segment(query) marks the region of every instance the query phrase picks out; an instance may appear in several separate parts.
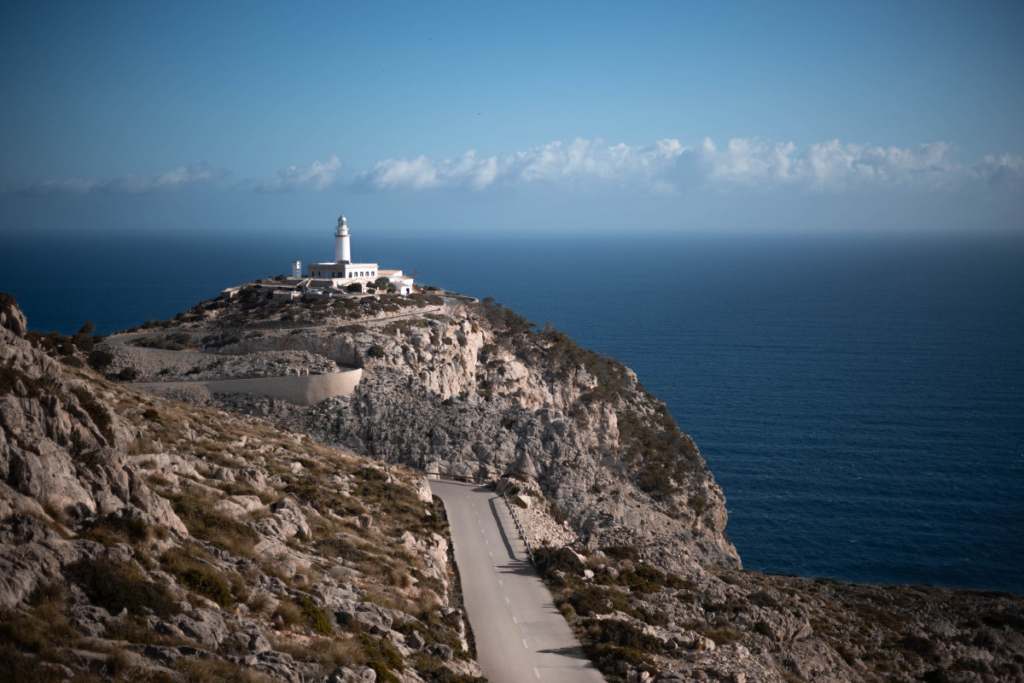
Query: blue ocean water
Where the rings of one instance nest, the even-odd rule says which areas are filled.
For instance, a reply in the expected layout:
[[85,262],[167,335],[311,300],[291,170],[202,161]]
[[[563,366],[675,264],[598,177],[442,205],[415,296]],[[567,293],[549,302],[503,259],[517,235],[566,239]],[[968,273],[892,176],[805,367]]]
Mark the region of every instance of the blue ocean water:
[[[737,236],[539,238],[378,236],[354,234],[354,256],[389,267],[418,268],[421,280],[475,296],[492,295],[540,325],[549,320],[590,348],[621,358],[670,409],[679,425],[693,436],[728,498],[729,532],[748,569],[867,582],[921,583],[1024,592],[1024,239],[1019,237]],[[333,252],[329,231],[248,240],[204,237],[201,251],[187,238],[118,237],[73,240],[5,239],[0,250],[0,289],[16,294],[34,329],[73,332],[88,319],[103,333],[173,314],[229,285],[286,271],[290,259],[321,260]]]

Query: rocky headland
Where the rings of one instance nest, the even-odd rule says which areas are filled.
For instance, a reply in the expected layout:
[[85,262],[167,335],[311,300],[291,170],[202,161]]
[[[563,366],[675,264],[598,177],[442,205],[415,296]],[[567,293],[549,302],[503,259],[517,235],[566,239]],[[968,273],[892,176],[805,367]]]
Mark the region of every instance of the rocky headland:
[[[0,576],[36,576],[3,601],[13,615],[32,620],[42,608],[63,615],[75,633],[60,652],[83,649],[81,627],[69,615],[82,604],[105,609],[111,620],[134,620],[134,637],[105,625],[94,633],[110,649],[146,658],[146,633],[165,637],[163,623],[201,608],[244,622],[226,630],[259,630],[275,652],[292,658],[295,680],[362,675],[414,680],[467,680],[476,674],[442,547],[447,543],[443,515],[424,492],[422,474],[437,472],[489,480],[513,499],[556,602],[608,680],[722,681],[1024,681],[1024,599],[1017,595],[915,586],[873,586],[746,572],[726,533],[725,499],[695,445],[626,366],[580,346],[553,327],[539,328],[491,299],[479,302],[438,292],[273,302],[245,287],[235,300],[204,302],[169,321],[149,321],[129,343],[30,335],[12,302],[4,308],[4,378],[0,431],[5,488],[0,491],[0,518],[50,531],[37,542],[72,547],[80,554],[52,557],[11,531],[2,551],[17,558]],[[318,374],[355,366],[364,370],[356,392],[304,407],[256,395],[204,395],[180,388],[189,379]],[[105,608],[69,575],[87,551],[94,562],[120,561],[134,577],[173,593],[181,610],[169,616]],[[188,676],[190,647],[230,666],[259,663],[260,653],[230,653],[220,643],[193,640],[160,665],[159,675]],[[234,613],[186,581],[179,555],[223,574]],[[352,603],[393,610],[388,629],[363,626],[318,586],[326,583]],[[76,670],[71,655],[44,655],[16,641],[4,647],[29,661],[50,661],[60,676]],[[297,654],[292,641],[345,642],[350,659]],[[207,512],[232,523],[253,545],[234,549],[205,522]],[[62,575],[70,588],[52,607],[36,595]],[[142,519],[144,541],[118,531],[121,518]],[[348,545],[395,570],[377,577]],[[128,381],[168,381],[155,395],[137,393]],[[331,630],[318,631],[303,599],[326,616]],[[299,606],[300,619],[278,619],[279,604]],[[90,469],[97,452],[117,464]],[[202,514],[183,500],[199,497]],[[329,550],[340,537],[346,550]]]

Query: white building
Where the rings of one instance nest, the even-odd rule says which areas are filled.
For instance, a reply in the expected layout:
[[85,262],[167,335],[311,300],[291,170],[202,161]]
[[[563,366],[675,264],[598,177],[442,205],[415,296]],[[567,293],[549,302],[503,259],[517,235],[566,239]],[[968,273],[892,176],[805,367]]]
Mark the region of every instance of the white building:
[[[404,276],[401,270],[379,270],[377,263],[352,263],[350,237],[346,219],[343,214],[338,219],[335,235],[335,262],[311,263],[307,265],[307,277],[311,279],[310,286],[323,287],[329,286],[342,289],[354,283],[370,284],[380,277],[387,277],[390,283],[394,284],[399,294],[412,294],[414,282],[413,278]],[[293,261],[293,278],[296,267],[301,264]]]
[[403,271],[399,270],[383,270],[379,270],[380,276],[388,278],[389,282],[395,286],[398,293],[406,295],[411,293],[414,283],[414,279],[403,275]]

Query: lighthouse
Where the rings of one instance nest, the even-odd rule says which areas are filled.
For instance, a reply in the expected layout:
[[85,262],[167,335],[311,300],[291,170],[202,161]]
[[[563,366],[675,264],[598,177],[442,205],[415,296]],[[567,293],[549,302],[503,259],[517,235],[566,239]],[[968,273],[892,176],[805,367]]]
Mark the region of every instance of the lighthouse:
[[[316,287],[347,287],[355,283],[369,285],[378,279],[379,274],[376,263],[352,263],[352,250],[348,236],[348,222],[343,215],[338,217],[338,226],[334,233],[334,261],[327,263],[308,263],[307,270],[309,278],[314,281]],[[413,282],[410,278],[409,283],[400,283],[408,286],[400,292],[405,295],[407,290],[412,291]],[[389,279],[396,273],[401,274],[399,270],[390,270]]]
[[345,216],[341,215],[338,219],[337,224],[335,246],[335,263],[351,263],[351,258],[350,237]]

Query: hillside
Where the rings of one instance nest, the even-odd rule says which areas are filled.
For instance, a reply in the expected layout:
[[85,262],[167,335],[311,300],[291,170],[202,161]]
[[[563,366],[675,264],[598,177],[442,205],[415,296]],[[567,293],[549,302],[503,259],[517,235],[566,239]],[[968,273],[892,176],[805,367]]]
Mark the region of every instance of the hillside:
[[[52,609],[38,591],[107,542],[150,584],[180,591],[225,618],[228,630],[260,628],[276,655],[229,652],[222,643],[155,643],[179,649],[159,675],[192,676],[191,649],[203,647],[226,666],[256,662],[257,672],[281,676],[263,660],[289,656],[294,675],[312,681],[335,665],[373,667],[378,680],[470,680],[477,674],[443,552],[448,540],[442,512],[424,494],[422,472],[444,472],[490,480],[513,500],[554,600],[608,681],[931,682],[1024,681],[1024,598],[1017,595],[920,586],[879,586],[744,571],[725,531],[725,498],[692,441],[622,363],[584,349],[553,327],[538,328],[499,304],[436,294],[270,302],[248,287],[237,300],[204,302],[171,321],[146,323],[147,336],[125,345],[36,336],[27,342],[20,312],[6,306],[3,403],[4,435],[35,414],[37,439],[71,472],[53,480],[8,464],[0,518],[10,527],[32,522],[46,553],[59,535],[78,555],[25,555],[12,540],[4,575],[40,574],[33,586],[8,588],[16,618],[41,621],[55,609],[81,630],[73,609],[98,601],[76,585]],[[303,375],[359,366],[364,371],[354,393],[306,407],[255,395],[222,395],[180,385],[188,379]],[[109,618],[135,620],[131,638],[106,626],[101,646],[146,658],[151,638],[164,638],[169,618],[143,610],[118,616],[108,609]],[[206,583],[189,584],[181,554],[219,572],[229,597],[246,615],[217,606]],[[335,583],[348,599],[393,618],[388,633],[331,602]],[[77,463],[109,453],[129,477],[127,489]],[[6,647],[26,664],[43,656],[35,645],[14,639]],[[130,379],[173,382],[153,396],[132,391]],[[333,633],[317,637],[317,614],[302,599],[325,614]],[[51,653],[85,649],[80,631]],[[7,453],[42,452],[8,436]],[[145,520],[142,532],[125,531],[125,516]],[[71,667],[71,656],[47,654],[48,661]],[[9,464],[31,456],[5,455]]]
[[259,421],[144,394],[83,369],[74,349],[65,346],[60,364],[41,350],[46,341],[28,341],[26,321],[10,295],[0,295],[0,680],[11,681],[446,681],[480,681],[459,600],[443,508],[435,506],[421,474],[318,445],[303,435]]
[[[261,397],[199,397],[184,391],[175,395],[265,418],[336,446],[386,462],[407,465],[417,469],[493,478],[511,470],[535,477],[558,515],[589,545],[639,545],[659,550],[662,563],[675,567],[694,565],[739,566],[739,557],[725,533],[725,499],[692,439],[678,428],[663,403],[645,390],[633,372],[619,362],[583,348],[554,328],[537,329],[512,311],[488,300],[478,304],[432,294],[354,298],[330,301],[311,297],[295,302],[270,302],[249,290],[235,302],[206,302],[173,320],[146,328],[187,330],[197,351],[266,361],[268,354],[288,359],[291,372],[329,362],[363,368],[363,378],[352,397],[340,396],[307,408]],[[235,360],[195,361],[194,367],[182,367],[179,355],[145,367],[144,375],[163,380],[183,379],[226,368]],[[121,348],[112,370],[145,363],[142,350]],[[410,318],[408,312],[431,311]],[[311,354],[303,366],[300,353]]]

